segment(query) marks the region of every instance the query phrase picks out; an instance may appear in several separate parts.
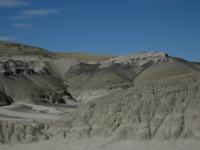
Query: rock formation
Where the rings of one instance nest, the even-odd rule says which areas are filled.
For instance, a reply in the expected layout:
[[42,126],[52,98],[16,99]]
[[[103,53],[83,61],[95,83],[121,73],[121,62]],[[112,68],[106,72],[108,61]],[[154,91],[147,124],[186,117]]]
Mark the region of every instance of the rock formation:
[[[0,90],[2,94],[6,95],[12,99],[12,102],[28,102],[33,103],[31,102],[44,103],[76,103],[75,99],[71,95],[68,91],[66,86],[63,84],[63,80],[58,76],[60,75],[55,74],[55,71],[51,65],[50,61],[49,56],[53,56],[53,54],[41,49],[34,48],[24,45],[8,43],[0,43],[0,51],[3,56],[0,57]],[[2,105],[11,103],[10,99],[8,103],[8,98],[3,98],[7,96],[2,96]]]
[[[84,61],[71,58],[58,57],[58,55],[39,48],[29,47],[24,45],[9,43],[0,43],[0,50],[1,54],[0,61],[0,106],[2,106],[10,112],[10,107],[3,105],[8,105],[15,106],[11,103],[18,103],[27,104],[36,103],[38,108],[41,104],[45,107],[54,107],[56,111],[62,111],[66,113],[63,117],[56,120],[41,121],[35,120],[23,121],[25,120],[22,115],[21,122],[12,116],[1,114],[5,118],[0,120],[0,143],[24,143],[37,141],[43,139],[47,139],[60,134],[71,140],[76,139],[99,137],[97,138],[107,138],[113,140],[121,140],[125,139],[134,140],[148,140],[155,139],[164,140],[191,139],[200,140],[200,116],[200,103],[199,99],[200,95],[200,64],[191,62],[178,58],[172,57],[167,54],[154,52],[123,56],[110,59],[102,62],[96,61]],[[75,110],[67,112],[62,110],[72,107],[73,105]],[[16,109],[22,113],[26,110],[23,107]],[[42,113],[46,115],[46,111],[40,109],[40,113],[36,112],[37,115]]]
[[40,122],[34,123],[26,123],[9,121],[5,121],[1,120],[0,123],[0,144],[4,144],[11,143],[13,144],[18,143],[26,143],[35,142],[41,140],[45,140],[49,139],[48,135],[45,133],[48,128],[48,123],[38,123]]
[[[200,93],[199,89],[200,87],[200,74],[189,74],[176,77],[172,77],[140,84],[126,90],[122,90],[108,96],[89,102],[71,114],[67,115],[63,120],[66,120],[63,130],[58,131],[63,134],[70,139],[76,139],[96,137],[110,138],[113,140],[125,140],[123,139],[142,140],[156,139],[163,140],[175,140],[185,138],[200,140],[200,132],[199,127],[200,123],[199,114],[200,103],[199,99]],[[55,123],[51,128],[54,129],[59,129],[60,124]]]
[[194,63],[189,63],[185,60],[172,57],[164,53],[150,52],[148,53],[144,53],[136,55],[120,56],[103,62],[90,64],[82,62],[78,64],[71,67],[67,72],[65,76],[65,81],[70,91],[77,101],[82,102],[86,102],[109,94],[122,89],[126,89],[134,85],[135,80],[137,77],[137,81],[141,81],[145,78],[150,79],[154,77],[159,78],[166,76],[172,76],[177,75],[199,71],[199,69],[195,68]]
[[13,103],[13,99],[8,96],[4,93],[0,91],[0,106],[2,106],[9,105]]

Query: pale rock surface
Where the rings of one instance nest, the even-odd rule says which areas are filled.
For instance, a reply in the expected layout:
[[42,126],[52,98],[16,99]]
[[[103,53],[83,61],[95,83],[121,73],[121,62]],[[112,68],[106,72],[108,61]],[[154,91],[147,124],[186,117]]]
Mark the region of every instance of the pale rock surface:
[[56,123],[50,127],[49,131],[56,129],[60,128],[59,132],[63,132],[66,137],[70,139],[77,139],[98,137],[109,138],[113,140],[121,140],[125,139],[140,140],[158,139],[163,140],[191,139],[198,140],[200,139],[200,132],[199,128],[200,124],[199,113],[200,103],[199,99],[200,95],[200,78],[199,74],[192,74],[190,75],[186,75],[159,80],[134,86],[134,87],[127,90],[122,90],[120,91],[105,97],[88,103],[81,107],[71,114],[67,115],[64,120],[66,120],[62,126],[62,122]]

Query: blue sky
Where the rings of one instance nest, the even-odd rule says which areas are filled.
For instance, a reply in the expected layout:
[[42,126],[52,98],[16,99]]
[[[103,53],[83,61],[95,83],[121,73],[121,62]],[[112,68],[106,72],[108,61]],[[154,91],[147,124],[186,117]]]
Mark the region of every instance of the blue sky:
[[56,51],[70,51],[87,52],[101,54],[121,55],[139,52],[142,51],[164,51],[174,56],[179,56],[191,60],[200,61],[200,0],[0,0],[0,40],[9,40],[28,44],[45,48]]

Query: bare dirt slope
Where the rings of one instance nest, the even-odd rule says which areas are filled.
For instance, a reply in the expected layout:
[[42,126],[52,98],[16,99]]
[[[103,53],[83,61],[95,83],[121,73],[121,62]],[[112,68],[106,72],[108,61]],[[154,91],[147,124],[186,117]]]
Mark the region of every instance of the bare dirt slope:
[[65,79],[65,83],[68,87],[68,88],[71,93],[76,99],[78,101],[83,103],[109,94],[122,89],[126,89],[133,86],[137,82],[144,82],[152,80],[160,79],[168,77],[173,76],[181,75],[190,73],[199,72],[197,64],[185,61],[185,60],[172,57],[167,54],[163,53],[153,52],[148,52],[150,53],[145,53],[134,55],[123,56],[112,58],[109,60],[98,63],[89,64],[83,62],[73,66],[66,72]]
[[[126,139],[141,140],[158,139],[166,140],[189,139],[200,140],[200,132],[199,128],[200,122],[199,112],[200,108],[200,103],[199,99],[200,95],[200,74],[189,74],[187,75],[182,75],[158,80],[135,85],[135,86],[126,90],[122,90],[108,96],[90,102],[81,107],[71,114],[66,116],[64,120],[66,120],[65,127],[60,131],[65,133],[66,137],[77,139],[98,137],[109,138],[113,140],[121,140]],[[56,128],[57,124],[55,124],[52,129]]]
[[0,145],[1,150],[52,150],[123,150],[121,149],[128,150],[199,150],[200,145],[198,141],[184,140],[175,142],[157,141],[148,141],[138,142],[127,140],[116,142],[111,143],[107,142],[103,139],[83,140],[74,142],[70,142],[65,139],[58,137],[54,138],[47,141],[40,141],[36,143],[25,144],[5,145]]

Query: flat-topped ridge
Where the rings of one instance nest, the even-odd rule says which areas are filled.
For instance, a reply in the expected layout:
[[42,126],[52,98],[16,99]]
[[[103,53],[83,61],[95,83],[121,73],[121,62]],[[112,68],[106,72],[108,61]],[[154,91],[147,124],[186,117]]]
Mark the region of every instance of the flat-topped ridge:
[[170,61],[170,58],[168,54],[163,52],[148,52],[144,53],[134,54],[129,55],[121,56],[114,58],[112,58],[106,61],[101,63],[101,67],[103,68],[104,67],[108,67],[113,64],[128,64],[135,65],[133,64],[141,65],[149,61],[158,62],[158,63],[161,62],[166,62]]

